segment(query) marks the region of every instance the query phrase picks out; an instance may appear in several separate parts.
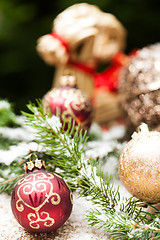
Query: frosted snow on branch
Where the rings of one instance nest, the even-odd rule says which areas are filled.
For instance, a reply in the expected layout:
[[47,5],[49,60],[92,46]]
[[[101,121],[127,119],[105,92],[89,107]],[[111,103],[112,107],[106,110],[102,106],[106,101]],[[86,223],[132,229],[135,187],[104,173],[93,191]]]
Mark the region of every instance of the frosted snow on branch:
[[0,127],[0,134],[1,134],[5,137],[11,139],[13,139],[21,141],[32,141],[36,138],[35,137],[33,133],[33,131],[34,129],[30,127],[21,128],[23,127],[16,128]]
[[49,126],[50,127],[51,127],[54,132],[58,132],[58,129],[59,131],[62,126],[62,124],[59,119],[59,118],[53,115],[51,118],[47,117],[46,118],[46,122]]
[[102,137],[97,141],[97,140],[87,142],[86,147],[86,155],[87,157],[98,158],[102,158],[108,155],[108,154],[116,149],[121,151],[124,146],[125,143],[121,144],[119,144],[117,140],[123,137],[125,133],[125,128],[123,125],[115,126],[111,128],[107,131],[102,131],[98,126],[97,128],[97,124],[94,123],[92,127],[90,132],[95,134]]
[[97,186],[101,188],[101,181],[99,176],[97,176],[97,168],[95,167],[90,166],[92,165],[85,164],[87,165],[82,165],[82,167],[80,171],[82,179],[84,176],[86,177],[90,180],[93,185],[95,185],[95,182]]
[[15,146],[16,145],[10,146],[10,147],[8,151],[4,150],[0,150],[0,163],[6,163],[4,164],[9,165],[14,161],[21,161],[23,157],[28,154],[30,150],[33,151],[40,151],[44,150],[43,147],[44,146],[36,143],[37,142],[33,142],[25,143],[27,142],[22,142]]
[[0,100],[0,110],[6,109],[10,109],[11,106],[10,103],[5,100]]
[[[60,134],[60,139],[61,137],[62,141],[65,141],[67,145],[65,151],[66,156],[69,157],[70,157],[72,152],[74,152],[75,143],[74,139],[72,139],[66,135],[62,134]],[[63,147],[64,147],[64,144],[63,143],[59,144]],[[69,149],[70,150],[67,149],[68,147]]]

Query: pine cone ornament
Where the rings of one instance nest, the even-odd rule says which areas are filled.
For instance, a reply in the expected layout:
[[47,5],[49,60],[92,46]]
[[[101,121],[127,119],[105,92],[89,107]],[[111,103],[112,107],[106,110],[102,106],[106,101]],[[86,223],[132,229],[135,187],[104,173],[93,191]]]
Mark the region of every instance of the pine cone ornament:
[[145,122],[151,129],[157,128],[160,122],[160,44],[154,44],[137,51],[135,56],[131,57],[129,63],[123,70],[120,79],[119,89],[121,106],[126,114],[128,119],[129,124],[133,125],[135,127],[140,126],[141,122]]

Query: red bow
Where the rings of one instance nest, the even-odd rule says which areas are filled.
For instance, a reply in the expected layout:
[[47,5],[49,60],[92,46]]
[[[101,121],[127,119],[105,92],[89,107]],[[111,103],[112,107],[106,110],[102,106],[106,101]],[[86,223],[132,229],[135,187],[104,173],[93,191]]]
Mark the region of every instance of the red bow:
[[[69,59],[68,63],[77,69],[93,76],[94,84],[95,84],[95,88],[99,88],[102,87],[110,91],[115,91],[117,90],[118,84],[119,74],[121,69],[128,61],[129,57],[123,53],[122,52],[118,52],[114,57],[110,66],[105,71],[101,73],[97,73],[94,68],[92,68],[86,64],[82,63],[74,62],[70,60]],[[68,46],[67,42],[64,37],[61,36],[55,32],[53,32],[49,34],[54,38],[58,39],[65,48],[68,54],[69,53],[70,54],[69,46]],[[138,51],[136,50],[129,55],[136,55],[134,54]]]

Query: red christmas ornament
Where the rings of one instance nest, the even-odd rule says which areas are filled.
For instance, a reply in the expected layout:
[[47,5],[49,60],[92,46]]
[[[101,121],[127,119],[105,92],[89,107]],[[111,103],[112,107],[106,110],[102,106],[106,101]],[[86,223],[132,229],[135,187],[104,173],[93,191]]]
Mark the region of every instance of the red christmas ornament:
[[80,129],[89,130],[90,127],[93,119],[93,108],[91,103],[87,96],[79,89],[76,86],[75,81],[75,77],[70,75],[67,75],[62,77],[61,82],[61,86],[58,88],[51,89],[43,98],[43,104],[48,112],[48,108],[50,108],[52,115],[56,115],[58,109],[60,110],[61,120],[63,124],[64,120],[65,120],[65,128],[67,131],[68,127],[68,123],[71,121],[69,120],[75,121],[75,128],[79,123],[80,125]]
[[26,164],[26,171],[28,172],[16,185],[12,193],[11,202],[11,207],[14,215],[19,224],[29,231],[41,233],[45,233],[53,231],[62,226],[69,217],[71,213],[72,209],[72,195],[71,191],[63,179],[55,174],[50,172],[45,171],[44,165],[44,161],[36,159],[34,162],[31,161]]

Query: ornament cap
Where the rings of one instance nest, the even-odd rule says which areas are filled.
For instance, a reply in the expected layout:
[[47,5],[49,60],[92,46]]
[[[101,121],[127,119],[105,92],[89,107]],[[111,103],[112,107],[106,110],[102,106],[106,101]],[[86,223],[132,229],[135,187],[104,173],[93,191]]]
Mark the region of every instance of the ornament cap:
[[145,123],[141,123],[139,127],[138,128],[138,132],[145,133],[149,133],[149,129],[147,124]]
[[135,137],[139,136],[139,134],[149,134],[150,130],[149,132],[149,128],[147,124],[145,123],[141,123],[137,129],[137,132],[134,132],[131,137],[133,138],[131,139],[137,138]]
[[[39,160],[36,154],[32,153],[29,159],[29,162],[26,162],[24,165],[25,171],[26,173],[30,171],[33,171],[35,169],[40,169],[38,170],[43,169],[47,168],[45,166],[45,161],[43,160]],[[37,158],[33,161],[31,159],[33,155]]]
[[75,87],[76,85],[76,78],[72,73],[72,72],[68,70],[69,71],[65,71],[64,75],[61,77],[60,81],[60,85],[64,87],[64,86],[68,86]]

